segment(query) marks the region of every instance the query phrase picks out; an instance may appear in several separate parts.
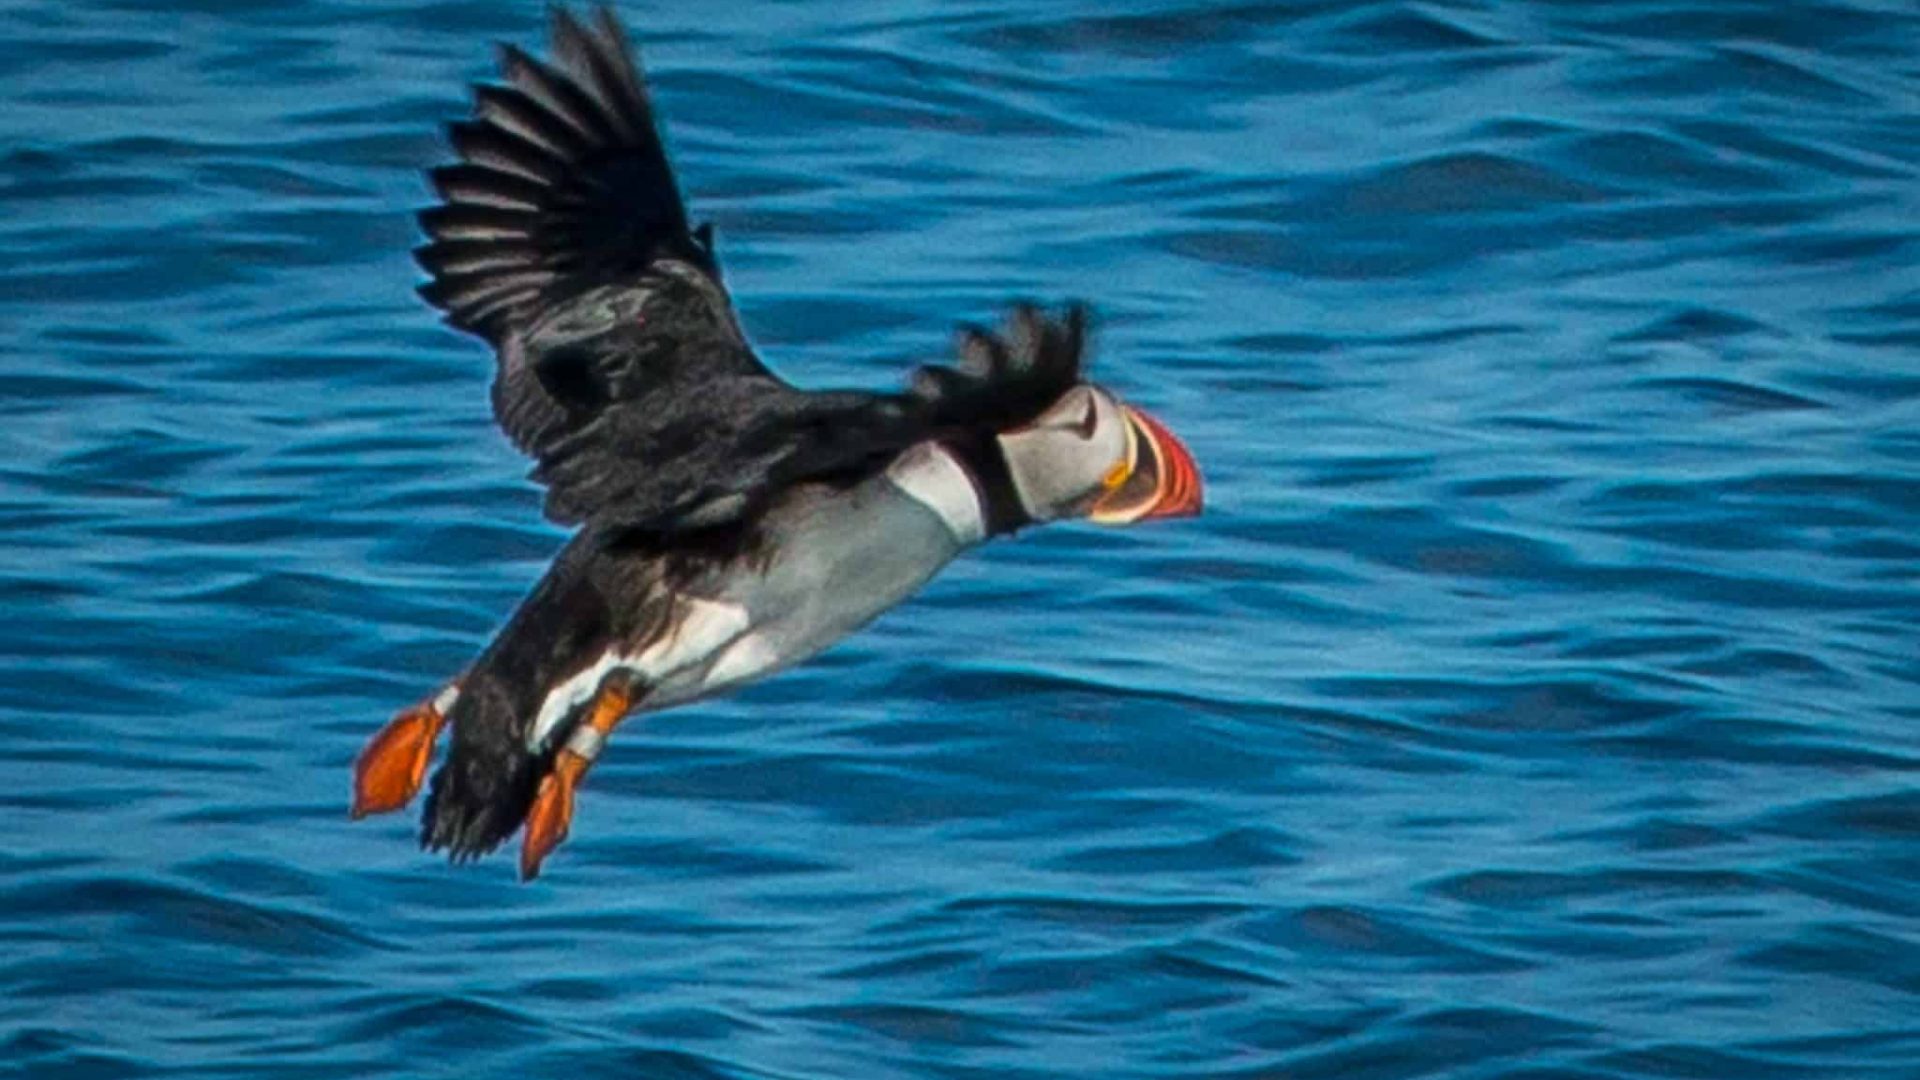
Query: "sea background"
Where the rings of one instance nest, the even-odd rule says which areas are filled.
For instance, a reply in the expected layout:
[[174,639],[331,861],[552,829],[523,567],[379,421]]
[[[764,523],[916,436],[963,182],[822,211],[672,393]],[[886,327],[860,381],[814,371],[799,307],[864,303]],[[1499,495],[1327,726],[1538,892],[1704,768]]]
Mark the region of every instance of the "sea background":
[[1920,1075],[1920,10],[1906,0],[1527,2],[628,4],[695,214],[713,221],[746,324],[775,368],[808,385],[895,386],[906,365],[946,356],[956,321],[993,319],[1016,296],[1097,304],[1097,375],[1181,431],[1206,470],[1207,517],[1128,532],[1052,527],[979,551],[830,655],[737,695],[628,725],[586,787],[572,839],[526,887],[506,856],[455,869],[414,849],[412,816],[347,821],[348,765],[372,730],[463,666],[564,541],[487,412],[488,357],[414,299],[412,210],[496,38],[545,48],[541,3],[3,0],[0,19],[0,1075],[38,1077],[1341,1078],[1785,1080]]

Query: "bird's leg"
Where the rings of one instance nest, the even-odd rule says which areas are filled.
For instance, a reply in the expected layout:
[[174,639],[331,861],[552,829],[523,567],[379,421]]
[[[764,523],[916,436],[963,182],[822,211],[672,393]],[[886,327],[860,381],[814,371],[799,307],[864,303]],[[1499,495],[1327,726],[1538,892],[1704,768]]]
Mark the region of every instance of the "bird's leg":
[[523,882],[537,877],[543,860],[567,837],[570,826],[575,793],[582,777],[598,755],[611,731],[625,716],[632,703],[632,687],[626,678],[615,674],[602,685],[586,719],[575,727],[565,746],[556,754],[552,770],[543,778],[526,822],[519,868]]
[[438,694],[400,713],[369,740],[355,762],[351,817],[357,819],[370,814],[389,812],[403,808],[421,786],[435,744],[459,690],[457,680],[444,687]]

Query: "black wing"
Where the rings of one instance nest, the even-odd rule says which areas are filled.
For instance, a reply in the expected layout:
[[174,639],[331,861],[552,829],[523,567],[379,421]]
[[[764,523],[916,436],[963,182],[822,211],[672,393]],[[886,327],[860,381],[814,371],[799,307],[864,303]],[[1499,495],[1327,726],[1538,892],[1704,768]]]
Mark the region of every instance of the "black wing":
[[[795,482],[865,470],[944,426],[971,426],[1042,408],[1077,377],[1080,333],[1077,314],[1062,331],[1030,311],[1014,320],[1012,352],[982,336],[968,337],[961,370],[923,368],[908,394],[810,393],[794,388],[769,372],[748,345],[721,279],[707,229],[690,230],[641,76],[617,19],[603,7],[590,28],[556,8],[550,65],[503,44],[500,60],[506,85],[477,87],[473,117],[448,129],[461,161],[430,173],[443,203],[420,214],[429,241],[415,255],[433,279],[419,290],[455,326],[487,339],[498,355],[493,411],[509,438],[538,461],[534,476],[548,487],[546,512],[554,521],[657,533],[727,524],[753,512],[767,496]],[[1070,356],[1037,347],[1044,339],[1058,345],[1070,335]],[[1021,349],[1023,332],[1037,348]]]

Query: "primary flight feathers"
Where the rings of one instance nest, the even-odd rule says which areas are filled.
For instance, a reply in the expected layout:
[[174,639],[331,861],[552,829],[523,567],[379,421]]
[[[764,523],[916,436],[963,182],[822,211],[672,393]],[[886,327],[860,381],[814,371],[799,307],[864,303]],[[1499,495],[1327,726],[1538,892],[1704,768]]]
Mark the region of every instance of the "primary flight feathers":
[[460,161],[430,174],[442,201],[419,216],[429,240],[415,255],[433,278],[419,290],[454,326],[487,340],[498,356],[492,399],[497,420],[515,444],[535,458],[549,518],[628,537],[652,537],[731,524],[752,516],[772,493],[799,482],[857,475],[944,429],[1001,428],[1034,415],[1079,379],[1086,316],[1076,307],[1057,323],[1029,307],[1018,311],[1004,340],[979,330],[963,331],[960,367],[923,367],[902,394],[802,391],[769,372],[747,341],[721,278],[707,228],[692,230],[656,125],[648,92],[617,19],[601,8],[588,27],[562,9],[553,14],[551,64],[504,44],[500,50],[504,85],[476,87],[473,117],[448,128]]

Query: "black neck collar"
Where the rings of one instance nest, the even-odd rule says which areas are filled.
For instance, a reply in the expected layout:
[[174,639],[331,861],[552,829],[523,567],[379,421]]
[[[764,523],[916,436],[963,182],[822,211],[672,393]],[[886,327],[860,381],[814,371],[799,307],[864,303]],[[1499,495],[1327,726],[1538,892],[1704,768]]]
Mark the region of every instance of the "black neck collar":
[[1001,444],[992,434],[969,433],[944,439],[942,443],[961,465],[976,489],[981,507],[985,533],[988,537],[1009,534],[1033,522],[1020,500]]

